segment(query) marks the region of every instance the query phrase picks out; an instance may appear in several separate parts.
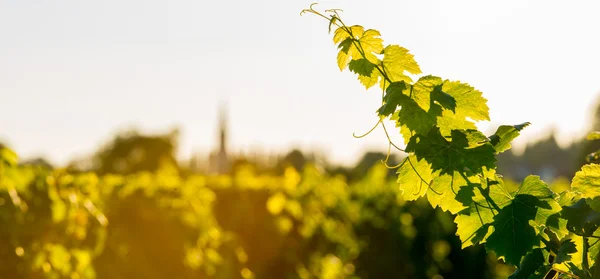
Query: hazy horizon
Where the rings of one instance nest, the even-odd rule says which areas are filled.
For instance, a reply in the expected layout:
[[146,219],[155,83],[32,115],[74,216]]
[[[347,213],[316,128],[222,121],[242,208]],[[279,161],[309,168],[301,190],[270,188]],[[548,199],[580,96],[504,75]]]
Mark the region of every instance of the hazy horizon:
[[[300,10],[309,6],[312,1],[245,1],[209,2],[183,1],[166,3],[161,1],[47,2],[0,2],[0,96],[0,142],[6,143],[24,158],[42,156],[61,166],[76,157],[88,155],[113,137],[117,131],[135,126],[145,133],[165,132],[176,126],[181,130],[179,156],[183,159],[196,152],[208,152],[216,146],[218,106],[221,101],[227,103],[231,147],[233,151],[257,148],[279,152],[293,148],[322,151],[334,163],[353,164],[367,150],[387,150],[387,142],[381,129],[362,139],[354,139],[351,134],[366,132],[377,121],[376,110],[380,101],[377,90],[365,91],[352,74],[339,71],[335,62],[336,50],[327,31],[327,21],[311,15],[299,16]],[[493,127],[502,124],[532,123],[514,143],[517,149],[532,141],[545,137],[555,128],[558,142],[564,146],[586,133],[599,95],[600,38],[595,36],[600,20],[597,16],[600,3],[586,0],[570,6],[558,1],[506,1],[498,4],[476,1],[435,1],[371,2],[367,5],[362,1],[324,1],[315,8],[342,8],[345,22],[380,30],[385,44],[399,44],[409,49],[425,73],[466,82],[483,92],[488,101],[492,121],[478,126],[490,134]]]

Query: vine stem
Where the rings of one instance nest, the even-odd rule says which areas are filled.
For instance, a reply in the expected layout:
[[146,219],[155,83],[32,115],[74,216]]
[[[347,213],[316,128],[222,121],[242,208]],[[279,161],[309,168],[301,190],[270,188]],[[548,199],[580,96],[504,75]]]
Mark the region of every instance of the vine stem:
[[589,245],[589,241],[587,237],[583,237],[583,242],[582,261],[582,267],[585,271],[586,273],[591,274],[589,264],[588,253]]
[[[364,49],[359,41],[356,40],[355,37],[350,28],[348,28],[338,15],[336,9],[330,10],[326,10],[335,14],[329,17],[313,9],[313,6],[318,3],[312,3],[309,7],[309,9],[305,9],[300,12],[300,15],[303,15],[305,13],[312,13],[321,17],[329,21],[331,24],[343,29],[345,31],[353,38],[352,42],[359,52],[361,54],[362,58],[368,60],[365,54]],[[373,64],[374,66],[379,72],[384,79],[391,84],[393,82],[386,73],[384,69],[380,68],[378,64]]]
[[[312,3],[309,7],[309,9],[305,9],[300,12],[300,16],[306,13],[311,13],[319,16],[329,21],[330,25],[334,25],[342,29],[349,34],[352,39],[352,44],[355,46],[362,58],[368,60],[363,47],[359,40],[354,39],[357,37],[353,34],[351,29],[342,21],[337,12],[339,10],[335,9],[326,10],[326,12],[332,12],[334,15],[327,16],[317,11],[312,7],[318,3]],[[387,130],[384,123],[380,119],[374,127],[364,134],[359,136],[352,134],[356,138],[360,138],[364,137],[369,134],[380,124],[381,124],[383,128],[389,144],[400,151],[407,153],[405,150],[397,146],[391,139]],[[374,66],[382,76],[384,84],[382,90],[382,104],[385,91],[385,84],[387,83],[391,84],[393,81],[390,79],[382,65],[374,64]],[[386,162],[389,157],[390,153],[388,151]]]

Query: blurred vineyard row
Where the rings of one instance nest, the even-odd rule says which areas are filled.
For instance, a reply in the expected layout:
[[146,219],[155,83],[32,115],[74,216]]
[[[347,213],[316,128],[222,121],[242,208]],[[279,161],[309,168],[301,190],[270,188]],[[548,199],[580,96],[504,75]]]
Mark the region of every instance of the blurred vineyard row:
[[[0,278],[303,278],[504,278],[513,271],[497,262],[480,247],[472,247],[462,250],[451,215],[430,208],[426,200],[406,202],[401,199],[397,185],[388,175],[388,170],[381,163],[370,169],[360,180],[350,183],[342,175],[329,175],[319,167],[307,165],[301,173],[289,167],[279,176],[256,173],[251,166],[239,168],[234,174],[217,176],[178,173],[177,168],[166,163],[154,172],[139,172],[128,175],[98,175],[92,172],[71,174],[62,169],[51,170],[42,166],[23,166],[17,164],[17,157],[9,148],[0,149]],[[558,188],[569,183],[559,181]]]

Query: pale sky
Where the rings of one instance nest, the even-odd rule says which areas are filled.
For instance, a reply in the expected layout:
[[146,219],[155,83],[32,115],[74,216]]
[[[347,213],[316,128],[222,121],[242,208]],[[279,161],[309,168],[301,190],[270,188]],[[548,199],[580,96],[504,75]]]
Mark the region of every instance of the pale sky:
[[[353,139],[352,132],[365,132],[377,121],[376,110],[380,101],[380,92],[365,91],[352,73],[339,71],[336,64],[336,49],[327,30],[328,22],[315,16],[299,16],[300,10],[309,6],[310,1],[148,1],[72,1],[46,0],[16,1],[0,0],[0,142],[5,142],[23,157],[42,156],[62,165],[71,158],[90,154],[120,130],[135,126],[146,132],[163,132],[175,126],[182,128],[179,156],[184,159],[194,152],[208,152],[216,143],[217,108],[220,101],[228,102],[231,149],[239,150],[283,151],[293,147],[322,151],[334,162],[354,163],[365,150],[386,150],[387,144],[381,129],[364,139]],[[533,123],[517,141],[517,146],[545,136],[555,126],[561,145],[585,134],[600,88],[600,1],[480,1],[417,0],[409,1],[342,1],[323,1],[316,8],[342,8],[344,22],[380,30],[385,44],[400,44],[412,52],[424,73],[466,82],[482,91],[488,100],[492,122],[479,125],[486,133],[499,124]]]

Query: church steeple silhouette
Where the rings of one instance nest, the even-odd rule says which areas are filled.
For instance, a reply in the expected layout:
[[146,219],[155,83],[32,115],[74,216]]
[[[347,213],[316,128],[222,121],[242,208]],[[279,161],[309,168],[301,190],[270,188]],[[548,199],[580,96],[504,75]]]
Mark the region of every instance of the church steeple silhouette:
[[209,161],[209,173],[218,174],[225,174],[229,172],[230,168],[230,164],[227,152],[227,128],[226,105],[221,104],[219,108],[219,118],[218,122],[219,138],[219,148],[210,154]]
[[227,122],[225,110],[223,104],[220,108],[219,113],[219,120],[220,140],[220,149],[219,147],[220,152],[221,152],[226,154],[226,150]]

